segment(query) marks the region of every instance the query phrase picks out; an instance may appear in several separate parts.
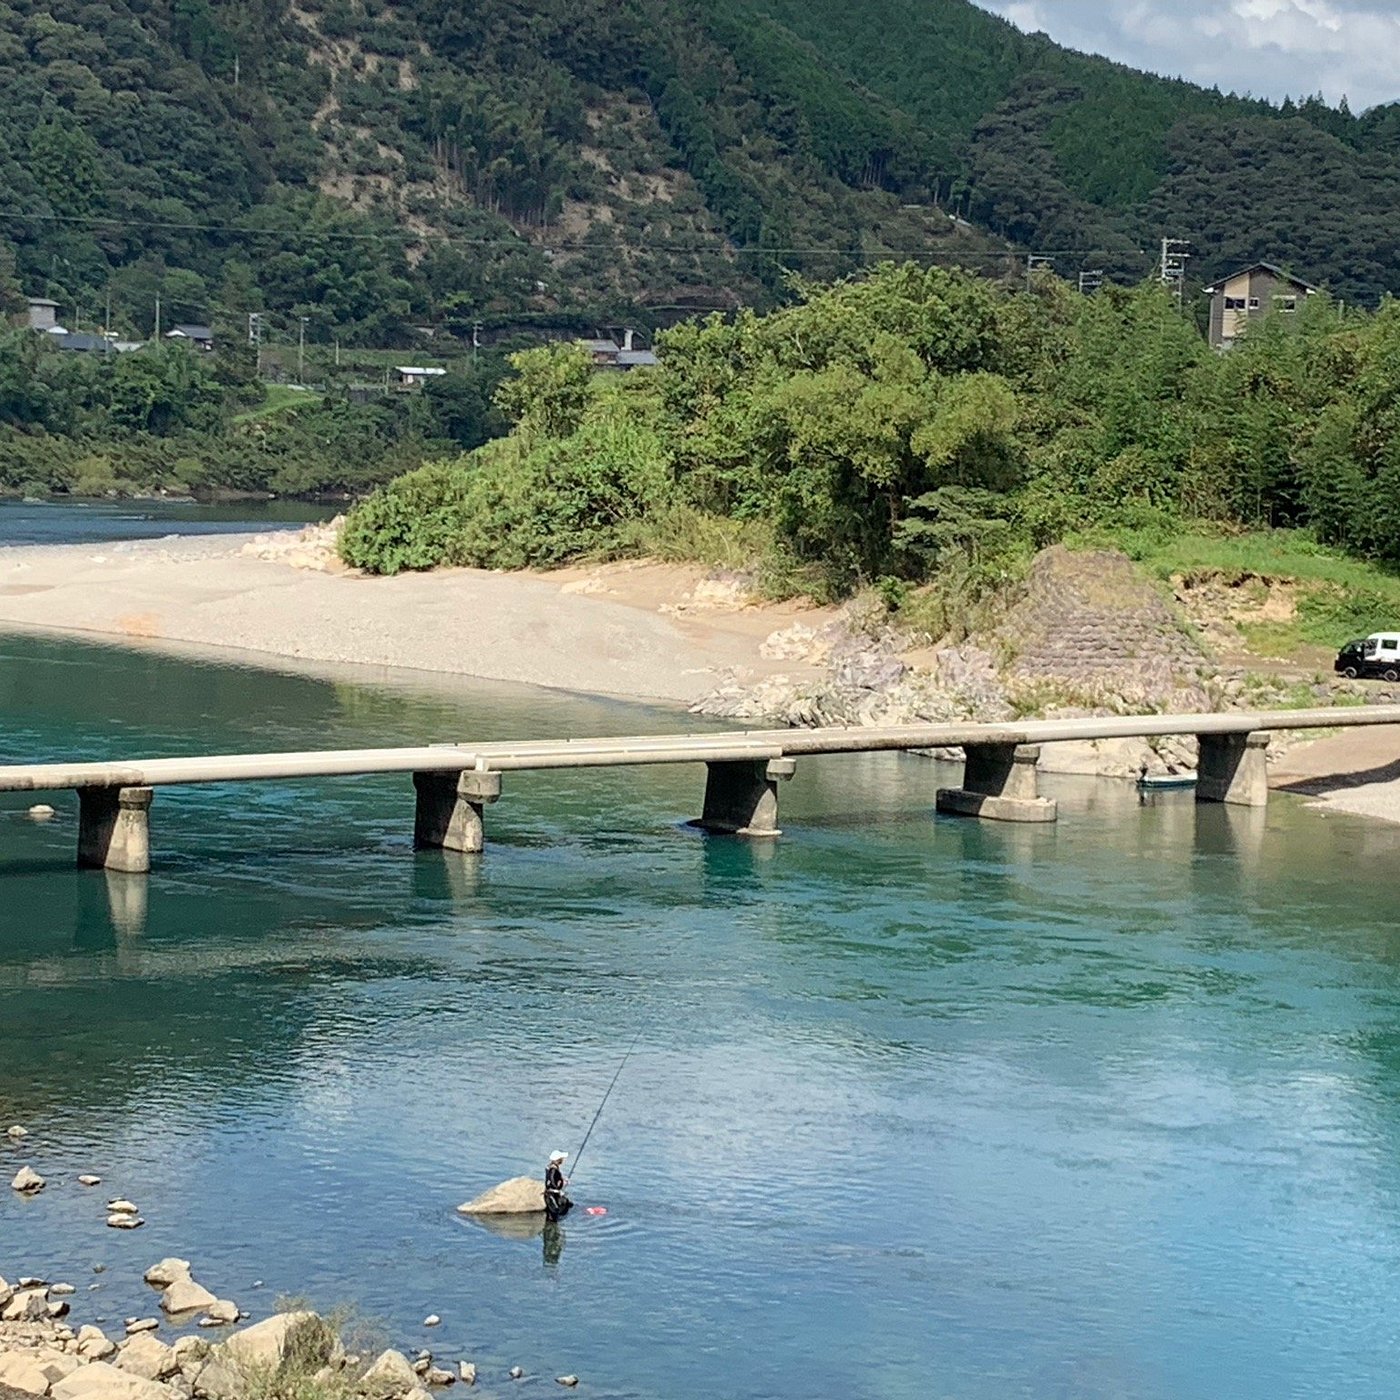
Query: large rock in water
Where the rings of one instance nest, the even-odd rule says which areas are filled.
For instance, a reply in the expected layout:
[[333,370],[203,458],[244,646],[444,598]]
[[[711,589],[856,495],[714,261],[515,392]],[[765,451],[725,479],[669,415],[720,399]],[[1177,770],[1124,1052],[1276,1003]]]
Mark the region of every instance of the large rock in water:
[[179,1314],[206,1309],[217,1302],[216,1296],[191,1278],[176,1278],[164,1291],[159,1305],[167,1314]]
[[505,1181],[457,1208],[460,1213],[471,1215],[519,1215],[544,1213],[543,1181],[537,1177],[522,1176]]

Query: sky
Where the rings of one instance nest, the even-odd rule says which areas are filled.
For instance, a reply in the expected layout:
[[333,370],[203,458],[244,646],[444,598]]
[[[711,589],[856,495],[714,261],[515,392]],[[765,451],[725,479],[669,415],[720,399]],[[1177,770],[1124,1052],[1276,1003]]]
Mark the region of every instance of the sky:
[[1029,32],[1042,30],[1059,43],[1159,73],[1276,100],[1321,92],[1334,105],[1345,95],[1353,111],[1400,99],[1400,0],[975,0]]

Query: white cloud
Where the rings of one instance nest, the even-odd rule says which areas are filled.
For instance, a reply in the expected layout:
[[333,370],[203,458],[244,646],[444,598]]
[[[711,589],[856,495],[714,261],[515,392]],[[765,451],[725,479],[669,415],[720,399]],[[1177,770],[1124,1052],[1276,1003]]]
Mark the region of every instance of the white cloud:
[[1319,92],[1334,104],[1346,95],[1354,111],[1400,98],[1400,7],[1377,0],[976,0],[1026,30],[1042,30],[1061,43],[1164,74],[1276,100]]

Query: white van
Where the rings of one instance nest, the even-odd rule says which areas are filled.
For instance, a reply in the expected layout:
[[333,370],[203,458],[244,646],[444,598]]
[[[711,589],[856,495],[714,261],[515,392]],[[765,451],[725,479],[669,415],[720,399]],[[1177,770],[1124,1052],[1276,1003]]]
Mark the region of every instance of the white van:
[[1388,682],[1400,681],[1400,630],[1379,633],[1374,633],[1367,637],[1347,643],[1338,654],[1334,663],[1334,671],[1349,678],[1364,677],[1379,677]]

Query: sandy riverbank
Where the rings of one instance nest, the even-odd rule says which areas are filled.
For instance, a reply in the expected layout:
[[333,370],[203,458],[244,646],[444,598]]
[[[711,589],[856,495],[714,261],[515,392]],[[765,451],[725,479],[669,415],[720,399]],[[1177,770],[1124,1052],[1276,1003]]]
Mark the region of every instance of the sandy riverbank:
[[1400,726],[1379,726],[1345,731],[1292,749],[1270,775],[1270,787],[1315,799],[1317,806],[1400,823]]
[[[752,606],[739,586],[717,582],[699,567],[636,563],[576,567],[547,574],[504,574],[462,569],[378,579],[306,565],[326,562],[299,545],[297,536],[240,535],[91,544],[0,547],[0,628],[33,629],[180,652],[197,651],[303,670],[343,673],[346,667],[521,683],[622,698],[689,705],[735,676],[752,686],[779,674],[799,682],[821,676],[821,666],[763,654],[765,640],[797,622],[819,627],[834,613],[794,604]],[[1358,815],[1400,822],[1400,729],[1362,729],[1291,747],[1271,773],[1270,785]],[[1062,754],[1045,764],[1060,771],[1103,772],[1101,756]]]
[[175,649],[218,648],[295,662],[299,668],[358,666],[444,673],[634,699],[690,704],[735,671],[759,680],[778,671],[791,675],[803,668],[762,657],[761,644],[773,631],[827,614],[793,605],[747,607],[738,592],[706,581],[703,569],[650,563],[571,568],[548,574],[500,574],[466,569],[378,578],[290,565],[274,544],[261,558],[255,536],[224,536],[80,545],[0,548],[0,626],[113,638],[129,644]]

